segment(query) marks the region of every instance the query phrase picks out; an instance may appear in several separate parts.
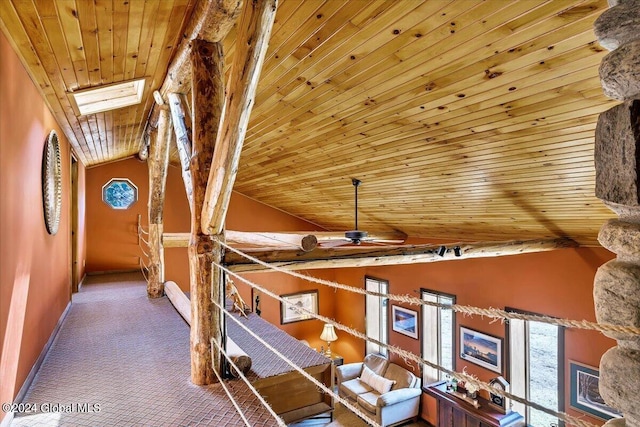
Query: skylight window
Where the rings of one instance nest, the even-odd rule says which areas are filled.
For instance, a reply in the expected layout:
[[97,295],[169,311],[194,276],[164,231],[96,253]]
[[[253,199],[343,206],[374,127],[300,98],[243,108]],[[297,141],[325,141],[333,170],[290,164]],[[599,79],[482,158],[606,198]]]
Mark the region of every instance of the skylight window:
[[112,110],[128,106],[135,105],[141,102],[145,84],[145,79],[140,79],[122,83],[97,87],[78,91],[72,93],[74,99],[77,105],[80,115],[85,115]]

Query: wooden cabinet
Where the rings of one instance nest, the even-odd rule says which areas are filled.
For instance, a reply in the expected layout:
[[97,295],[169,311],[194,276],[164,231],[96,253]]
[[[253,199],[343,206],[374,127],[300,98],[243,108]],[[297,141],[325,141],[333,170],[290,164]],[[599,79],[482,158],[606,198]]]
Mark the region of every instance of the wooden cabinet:
[[456,406],[448,402],[439,399],[438,407],[439,421],[439,426],[446,427],[488,427],[494,424],[487,424],[482,422],[472,414],[463,410]]
[[479,398],[480,407],[478,408],[467,402],[446,391],[446,383],[442,382],[423,389],[426,393],[436,398],[438,403],[438,427],[507,427],[524,426],[524,421],[522,416],[516,412],[512,412],[508,414],[502,414],[492,408],[487,399]]

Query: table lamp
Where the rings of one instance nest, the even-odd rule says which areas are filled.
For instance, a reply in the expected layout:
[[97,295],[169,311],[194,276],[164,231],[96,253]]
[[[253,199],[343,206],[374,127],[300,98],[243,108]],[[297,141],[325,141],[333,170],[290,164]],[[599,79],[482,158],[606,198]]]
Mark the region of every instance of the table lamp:
[[325,324],[323,330],[321,334],[320,339],[327,342],[327,349],[325,355],[331,358],[331,353],[330,346],[331,342],[337,340],[337,336],[333,324]]

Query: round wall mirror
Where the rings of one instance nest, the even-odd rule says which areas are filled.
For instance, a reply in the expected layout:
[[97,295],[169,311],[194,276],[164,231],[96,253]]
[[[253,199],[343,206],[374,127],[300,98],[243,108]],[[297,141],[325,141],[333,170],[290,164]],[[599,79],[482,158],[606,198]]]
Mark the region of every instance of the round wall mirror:
[[49,135],[45,144],[42,167],[42,176],[43,202],[45,222],[46,228],[49,234],[54,235],[57,233],[59,226],[61,213],[62,195],[62,179],[60,146],[56,132],[52,130]]

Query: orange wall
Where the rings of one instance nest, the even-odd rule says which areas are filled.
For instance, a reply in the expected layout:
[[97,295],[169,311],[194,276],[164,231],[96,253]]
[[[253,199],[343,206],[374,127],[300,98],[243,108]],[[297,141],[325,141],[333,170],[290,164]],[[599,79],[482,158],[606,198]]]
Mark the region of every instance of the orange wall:
[[[5,37],[0,33],[0,170],[0,237],[0,402],[11,402],[20,389],[69,302],[71,289],[70,204],[70,146]],[[42,200],[41,167],[45,142],[51,129],[57,130],[61,146],[63,194],[61,221],[57,235],[48,235],[45,226]]]
[[[138,243],[137,227],[138,215],[140,215],[143,228],[148,231],[148,207],[149,188],[147,163],[136,159],[129,159],[87,169],[86,174],[86,191],[87,263],[86,268],[88,273],[121,270],[140,270],[140,257],[146,263],[147,259]],[[170,167],[168,171],[163,221],[165,232],[188,232],[190,228],[190,214],[180,171],[177,167]],[[102,187],[113,178],[128,178],[138,189],[138,200],[128,210],[114,210],[102,201]],[[170,248],[165,251],[165,280],[176,281],[184,290],[188,290],[189,274],[186,248]]]
[[[86,216],[87,238],[87,262],[86,267],[87,273],[105,271],[134,269],[139,268],[139,258],[143,253],[138,245],[137,228],[138,215],[141,215],[143,226],[147,225],[148,178],[146,164],[134,159],[129,159],[98,167],[88,168],[86,172]],[[111,178],[128,178],[138,189],[138,199],[128,210],[114,210],[102,201],[102,188]]]
[[[595,272],[600,265],[612,258],[613,254],[602,248],[581,248],[495,258],[473,259],[413,265],[340,270],[335,275],[339,282],[363,288],[364,276],[368,275],[389,281],[390,293],[418,296],[421,287],[456,295],[458,304],[482,307],[502,308],[506,306],[563,318],[595,320],[592,291]],[[565,355],[567,360],[572,360],[598,367],[601,354],[616,343],[599,333],[570,329],[565,333]],[[364,329],[364,297],[338,291],[339,301],[336,307],[336,317],[342,322]],[[471,317],[458,314],[456,318],[457,327],[463,325],[501,338],[505,338],[505,325],[475,316]],[[348,337],[341,337],[334,347],[348,361],[359,360],[363,354],[364,344],[359,340]],[[390,344],[396,345],[420,355],[420,341],[395,332],[389,328]],[[468,372],[476,375],[482,380],[489,380],[497,375],[493,372],[458,358],[456,362],[456,371],[462,371],[466,366]],[[565,368],[566,376],[566,411],[571,414],[581,415],[569,408],[569,382],[567,361]],[[395,360],[402,365],[406,364],[401,360]]]

